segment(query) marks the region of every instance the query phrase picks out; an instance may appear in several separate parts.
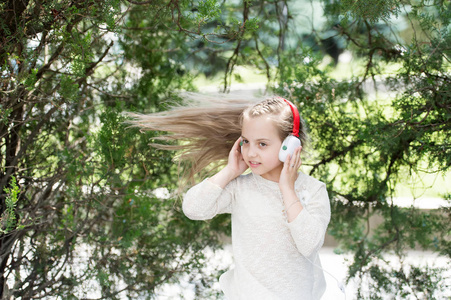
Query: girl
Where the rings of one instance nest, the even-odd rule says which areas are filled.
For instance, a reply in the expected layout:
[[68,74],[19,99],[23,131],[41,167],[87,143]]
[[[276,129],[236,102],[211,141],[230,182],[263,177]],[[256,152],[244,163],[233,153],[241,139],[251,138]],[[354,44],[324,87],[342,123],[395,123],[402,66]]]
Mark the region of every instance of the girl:
[[[188,144],[169,146],[174,149],[186,148],[181,158],[190,160],[194,163],[188,176],[192,179],[197,172],[227,155],[226,165],[212,176],[194,186],[185,194],[182,208],[188,218],[196,220],[208,220],[221,213],[230,213],[232,217],[232,244],[235,266],[220,277],[220,285],[227,299],[319,299],[325,290],[325,282],[318,256],[318,252],[323,243],[330,216],[330,206],[325,184],[297,170],[301,165],[300,153],[303,146],[297,147],[292,155],[288,155],[283,163],[278,159],[284,139],[299,132],[299,138],[305,145],[306,137],[305,127],[294,106],[286,100],[279,97],[272,97],[261,102],[250,104],[229,99],[210,99],[210,107],[198,106],[196,110],[189,107],[180,107],[169,112],[155,115],[137,116],[135,123],[152,130],[163,130],[175,133],[161,137],[165,139],[189,138]],[[251,172],[243,175],[248,168]],[[231,138],[235,142],[230,146]]]

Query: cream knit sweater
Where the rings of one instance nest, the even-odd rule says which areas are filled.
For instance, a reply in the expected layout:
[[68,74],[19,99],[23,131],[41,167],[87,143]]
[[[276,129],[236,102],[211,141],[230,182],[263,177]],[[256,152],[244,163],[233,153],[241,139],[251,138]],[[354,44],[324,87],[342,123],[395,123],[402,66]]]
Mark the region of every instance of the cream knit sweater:
[[232,219],[232,244],[234,259],[234,268],[221,275],[220,284],[228,300],[244,299],[249,300],[254,299],[313,300],[320,299],[325,290],[325,281],[322,269],[313,265],[321,266],[318,256],[318,252],[322,245],[330,218],[330,204],[325,184],[301,172],[295,183],[296,192],[304,208],[292,223],[287,222],[278,183],[270,181],[252,173],[240,176],[231,182],[223,189],[206,180],[193,187],[186,193],[183,203],[183,211],[188,218],[196,220],[205,220],[213,218],[216,214],[231,213]]

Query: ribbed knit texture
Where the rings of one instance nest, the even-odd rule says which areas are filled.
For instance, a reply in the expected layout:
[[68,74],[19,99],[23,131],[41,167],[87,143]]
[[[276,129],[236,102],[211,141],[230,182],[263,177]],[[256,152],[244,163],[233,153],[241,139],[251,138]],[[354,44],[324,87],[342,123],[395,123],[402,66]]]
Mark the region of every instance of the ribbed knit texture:
[[330,204],[325,184],[301,172],[295,184],[296,192],[304,208],[294,221],[288,223],[284,211],[284,206],[278,184],[253,174],[242,175],[232,181],[223,189],[206,180],[193,187],[186,193],[183,203],[183,211],[188,218],[196,220],[205,220],[213,218],[217,214],[232,213],[232,244],[235,266],[220,277],[220,284],[228,300],[245,299],[292,299],[313,300],[320,299],[325,290],[325,283],[323,271],[311,263],[321,266],[318,252],[323,243],[330,216]]

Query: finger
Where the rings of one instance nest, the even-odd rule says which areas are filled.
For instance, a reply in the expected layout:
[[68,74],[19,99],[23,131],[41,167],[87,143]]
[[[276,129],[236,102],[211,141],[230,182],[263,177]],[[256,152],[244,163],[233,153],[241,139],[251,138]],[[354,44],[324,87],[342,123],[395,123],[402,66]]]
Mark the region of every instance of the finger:
[[302,146],[300,146],[297,150],[296,159],[296,163],[297,169],[301,166],[302,162],[301,154],[300,156],[302,150]]
[[240,139],[237,139],[233,145],[229,153],[228,160],[229,158],[229,162],[235,161],[238,157],[241,158],[241,152],[239,146]]
[[297,169],[300,167],[300,147],[299,147],[294,151],[293,156],[293,161],[291,163],[291,167]]
[[234,144],[232,148],[233,149],[240,152],[240,149],[241,137],[237,139]]
[[283,169],[287,169],[289,168],[291,164],[290,163],[291,159],[291,155],[289,154],[287,154],[287,156],[283,165]]
[[296,152],[294,152],[290,157],[289,165],[291,168],[295,168],[296,166]]

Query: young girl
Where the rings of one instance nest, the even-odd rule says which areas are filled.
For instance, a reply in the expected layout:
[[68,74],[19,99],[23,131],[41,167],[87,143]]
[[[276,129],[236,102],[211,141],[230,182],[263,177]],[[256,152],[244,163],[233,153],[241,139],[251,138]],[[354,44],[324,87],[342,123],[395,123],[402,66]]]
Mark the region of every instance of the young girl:
[[[201,105],[194,109],[190,107],[180,107],[169,112],[156,115],[136,116],[135,123],[149,129],[173,132],[173,135],[165,135],[163,139],[192,139],[182,146],[187,149],[182,155],[182,159],[190,159],[194,163],[188,176],[192,178],[199,170],[227,156],[226,165],[215,174],[189,189],[185,195],[182,207],[186,217],[196,220],[206,220],[223,213],[230,213],[232,218],[232,245],[234,257],[234,268],[220,276],[220,285],[227,299],[320,299],[325,290],[325,282],[318,255],[319,250],[323,243],[330,216],[330,204],[325,184],[297,170],[301,165],[300,155],[302,146],[296,148],[293,154],[286,157],[285,162],[279,161],[279,153],[286,136],[298,133],[303,145],[306,140],[305,127],[294,106],[288,101],[279,97],[272,97],[261,102],[249,104],[242,101],[210,99],[210,106],[206,108]],[[171,148],[182,149],[180,145]],[[251,172],[243,175],[248,168]],[[232,137],[235,142],[230,146]]]

